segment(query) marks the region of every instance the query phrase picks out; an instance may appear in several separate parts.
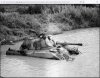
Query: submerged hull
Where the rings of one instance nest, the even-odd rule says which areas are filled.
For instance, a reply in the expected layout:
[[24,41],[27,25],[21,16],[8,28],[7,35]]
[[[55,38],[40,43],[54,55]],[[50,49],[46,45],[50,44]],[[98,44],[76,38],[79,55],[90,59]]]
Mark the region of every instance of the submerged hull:
[[[32,49],[30,53],[32,54],[28,54],[25,56],[36,57],[40,58],[53,59],[60,60],[58,56],[55,56],[57,55],[48,51],[49,50],[43,51],[45,50],[41,51],[41,49],[39,52],[39,50],[34,53],[32,53]],[[6,53],[6,55],[21,55],[19,51],[13,50],[7,50]]]

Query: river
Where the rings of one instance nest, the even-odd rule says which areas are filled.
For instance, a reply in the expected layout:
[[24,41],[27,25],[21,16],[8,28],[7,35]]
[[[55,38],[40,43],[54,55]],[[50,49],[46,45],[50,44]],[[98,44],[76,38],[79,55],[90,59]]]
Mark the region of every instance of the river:
[[77,48],[83,53],[75,57],[75,60],[71,62],[72,61],[67,62],[64,60],[57,60],[47,59],[31,57],[21,56],[10,55],[6,55],[6,50],[10,47],[14,49],[19,49],[20,46],[22,42],[19,42],[15,45],[7,45],[1,46],[1,64],[0,62],[1,70],[1,76],[4,77],[99,77],[99,28],[88,28],[84,29],[81,29],[69,31],[62,33],[64,34],[55,35],[55,37],[54,38],[59,41],[64,41],[77,43],[77,42],[85,44],[82,46]]

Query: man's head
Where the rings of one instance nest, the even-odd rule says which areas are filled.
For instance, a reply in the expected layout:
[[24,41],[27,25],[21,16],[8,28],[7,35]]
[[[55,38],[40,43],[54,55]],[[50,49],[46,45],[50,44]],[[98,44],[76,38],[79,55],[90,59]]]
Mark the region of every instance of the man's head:
[[52,35],[47,35],[46,38],[46,43],[47,45],[52,47],[56,47],[56,42],[53,37]]
[[59,43],[57,46],[56,44],[56,50],[58,51],[62,51],[66,49],[61,45]]
[[39,35],[40,40],[41,39],[45,39],[44,40],[46,39],[46,35],[43,33]]

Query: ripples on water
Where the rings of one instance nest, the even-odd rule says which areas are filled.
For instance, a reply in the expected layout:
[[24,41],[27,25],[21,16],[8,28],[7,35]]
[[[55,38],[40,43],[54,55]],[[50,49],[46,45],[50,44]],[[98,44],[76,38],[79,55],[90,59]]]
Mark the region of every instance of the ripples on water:
[[60,70],[59,72],[60,67],[58,67],[63,65],[62,61],[54,60],[46,59],[36,58],[30,57],[26,57],[22,56],[24,57],[18,56],[7,56],[5,55],[0,58],[2,58],[1,63],[2,61],[1,67],[2,65],[1,70],[2,70],[1,72],[3,76],[18,76],[16,77],[20,76],[18,77],[23,76],[21,77],[25,76],[29,77],[28,76],[30,77],[31,76],[51,76],[49,75],[53,76],[51,75],[55,76],[59,76]]
[[[1,58],[1,76],[6,77],[46,77],[44,76],[49,77],[47,76],[52,77],[70,77],[74,76],[79,77],[79,76],[83,77],[94,76],[98,77],[99,68],[99,64],[98,60],[99,56],[98,51],[95,50],[99,50],[98,43],[98,33],[96,29],[95,32],[96,33],[90,33],[90,31],[87,32],[89,32],[88,35],[85,29],[85,35],[82,35],[83,33],[81,30],[79,35],[81,36],[80,40],[85,43],[87,42],[89,45],[90,46],[86,46],[82,48],[79,49],[84,53],[81,55],[76,57],[78,58],[74,59],[76,60],[72,62],[67,62],[64,60],[54,60],[38,58],[30,57],[21,56],[7,55],[5,54],[6,50],[10,47],[17,49],[19,48],[21,43],[17,43],[16,45],[12,46],[2,46],[1,51],[2,51]],[[70,38],[72,39],[69,39],[69,40],[75,41],[75,37],[77,42],[78,38],[77,40],[78,36],[73,35],[74,37],[71,38],[70,36],[69,34],[68,36],[67,38],[65,35],[66,39],[69,37]],[[86,33],[89,37],[87,38],[85,37]],[[94,47],[91,45],[97,45]],[[87,54],[89,55],[86,55],[86,53],[87,51],[88,52]],[[76,34],[78,35],[77,31]],[[92,47],[92,49],[90,48]],[[95,54],[92,54],[93,53]]]
[[[33,76],[37,77],[48,76],[50,77],[51,75],[51,77],[56,76],[56,77],[61,76],[61,72],[61,70],[63,74],[62,75],[63,76],[66,71],[67,70],[64,70],[66,67],[67,62],[64,60],[60,61],[60,60],[47,59],[39,58],[29,57],[23,56],[7,55],[5,53],[6,51],[9,47],[10,46],[3,46],[2,46],[1,50],[2,49],[1,64],[1,75],[5,77],[35,77]],[[11,47],[12,47],[11,45],[10,48]],[[15,47],[14,45],[13,47]]]

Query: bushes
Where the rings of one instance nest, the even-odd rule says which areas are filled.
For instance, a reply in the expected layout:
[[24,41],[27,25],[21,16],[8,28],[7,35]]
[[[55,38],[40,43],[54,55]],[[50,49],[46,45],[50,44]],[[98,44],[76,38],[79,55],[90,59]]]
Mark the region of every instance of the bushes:
[[[36,18],[35,19],[33,15],[21,15],[17,13],[12,13],[8,14],[4,13],[1,13],[0,16],[0,30],[1,34],[5,35],[6,36],[10,35],[14,36],[12,35],[16,36],[25,35],[26,32],[26,34],[28,33],[24,30],[28,29],[32,29],[38,33],[40,33],[40,28],[41,30],[40,24]],[[18,31],[12,31],[16,29],[20,30]],[[2,28],[3,26],[4,30]],[[21,30],[23,30],[23,31],[19,31]]]
[[53,35],[58,34],[62,33],[62,30],[60,29],[56,23],[49,23],[47,26],[47,33],[50,34],[55,34]]
[[63,24],[59,23],[57,24],[59,28],[63,31],[67,31],[72,30],[72,27],[68,24]]
[[[51,15],[54,17],[51,17],[53,18],[48,20],[52,20],[56,22],[57,23],[61,23],[66,24],[73,28],[74,29],[84,27],[88,27],[99,26],[98,23],[99,19],[98,18],[99,15],[97,7],[92,7],[80,6],[67,5],[63,6],[61,6],[63,7],[58,10],[60,11],[54,14]],[[59,4],[58,6],[60,6]]]
[[[15,31],[13,32],[13,31],[11,31],[12,30],[18,29],[18,30],[23,30],[24,32],[21,33],[30,34],[28,32],[29,29],[31,29],[37,32],[37,33],[45,32],[45,33],[49,33],[49,34],[58,34],[58,33],[61,33],[62,31],[71,30],[71,29],[77,29],[77,28],[95,27],[95,26],[98,26],[99,27],[100,26],[99,17],[100,17],[99,12],[100,12],[100,8],[99,9],[97,7],[86,7],[87,6],[77,5],[76,7],[75,5],[29,5],[26,7],[23,6],[23,7],[20,7],[17,9],[17,12],[19,12],[19,13],[0,13],[0,27],[1,27],[1,25],[4,26],[4,29],[6,29],[6,31],[1,33],[3,33],[3,37],[4,35],[19,35],[17,34],[19,32]],[[10,31],[12,32],[10,33]],[[11,29],[11,30],[8,29]],[[27,31],[26,30],[27,30]]]
[[23,8],[18,8],[17,11],[18,12],[21,14],[26,14],[27,13],[27,9]]
[[5,8],[0,6],[0,12],[4,13],[5,12]]
[[32,14],[41,14],[42,12],[42,5],[36,5],[32,6],[29,6],[27,10],[27,13]]
[[[30,28],[34,28],[35,29],[34,25],[35,27],[36,25],[39,26],[40,24],[36,18],[33,17],[35,16],[29,15],[21,15],[17,13],[12,13],[8,15],[2,14],[0,15],[0,19],[2,24],[12,29],[17,28],[23,28],[21,29],[25,28],[23,29]],[[9,19],[10,19],[10,20],[9,21]]]
[[28,8],[18,8],[17,11],[18,12],[21,14],[41,14],[42,13],[43,5],[37,4],[36,5],[32,5],[34,6],[30,5],[29,4]]
[[[18,12],[20,12],[24,14],[32,14],[30,15],[35,14],[33,15],[37,17],[34,18],[37,18],[35,19],[39,21],[38,22],[42,24],[43,23],[53,23],[51,22],[56,23],[61,23],[66,24],[70,26],[74,29],[76,28],[87,27],[99,26],[97,22],[98,20],[99,22],[98,15],[99,15],[98,10],[96,6],[92,7],[87,7],[87,5],[39,5],[35,4],[37,5],[30,5],[26,6],[29,8],[20,8],[19,7]],[[28,22],[26,24],[22,22],[24,21],[22,21],[20,22],[24,24],[22,24],[22,26],[26,25],[27,26],[31,26],[29,25],[32,23]],[[93,6],[92,4],[91,6]]]

